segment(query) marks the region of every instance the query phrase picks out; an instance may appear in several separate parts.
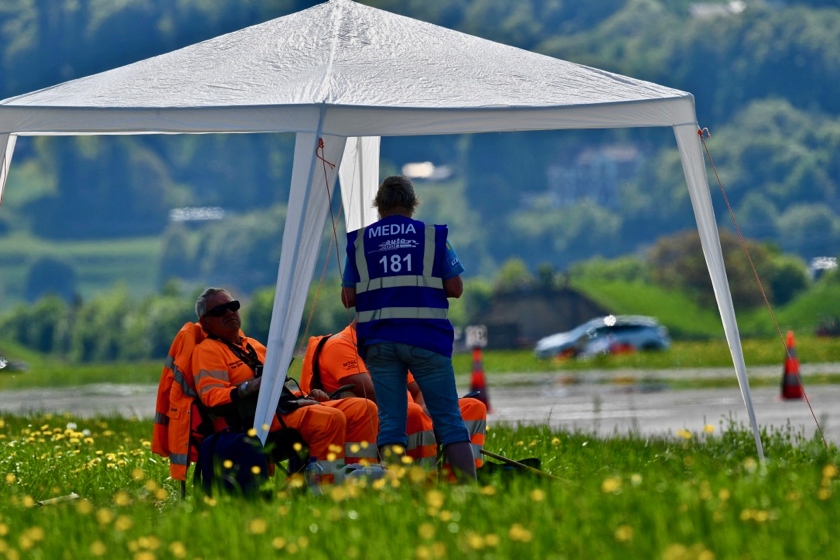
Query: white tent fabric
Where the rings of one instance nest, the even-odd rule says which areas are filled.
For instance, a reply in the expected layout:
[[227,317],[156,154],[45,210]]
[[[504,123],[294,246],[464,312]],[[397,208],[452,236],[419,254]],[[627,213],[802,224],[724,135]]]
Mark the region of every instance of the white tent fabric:
[[[348,230],[374,221],[370,206],[378,172],[379,136],[456,134],[498,131],[666,126],[674,128],[706,258],[742,393],[755,435],[759,457],[763,455],[723,261],[699,143],[693,97],[689,93],[510,47],[344,0],[332,0],[309,9],[123,67],[0,101],[0,152],[4,154],[3,185],[15,135],[54,135],[243,132],[298,132],[289,207],[284,236],[263,382],[256,428],[263,438],[290,360],[328,206],[327,186],[332,187],[341,159],[346,156],[348,168],[341,171]],[[332,168],[316,156],[318,137],[324,140],[323,158],[337,167]]]

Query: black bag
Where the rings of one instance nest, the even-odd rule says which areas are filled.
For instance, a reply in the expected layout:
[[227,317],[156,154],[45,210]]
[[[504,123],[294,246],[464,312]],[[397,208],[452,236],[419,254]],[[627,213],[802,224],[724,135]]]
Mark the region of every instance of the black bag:
[[213,490],[217,488],[225,492],[251,495],[257,493],[263,483],[268,480],[268,458],[259,440],[244,433],[238,433],[225,430],[209,436],[204,440],[200,448],[198,461],[195,470],[195,484],[200,485],[208,495],[212,495]]

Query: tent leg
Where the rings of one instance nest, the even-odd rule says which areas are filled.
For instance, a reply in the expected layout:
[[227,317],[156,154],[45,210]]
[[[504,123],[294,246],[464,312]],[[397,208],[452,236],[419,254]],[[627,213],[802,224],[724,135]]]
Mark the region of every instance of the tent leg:
[[726,337],[732,357],[738,381],[753,433],[759,458],[764,459],[763,447],[752,401],[740,337],[723,259],[718,232],[711,200],[697,124],[674,126],[676,137],[704,254],[711,278]]

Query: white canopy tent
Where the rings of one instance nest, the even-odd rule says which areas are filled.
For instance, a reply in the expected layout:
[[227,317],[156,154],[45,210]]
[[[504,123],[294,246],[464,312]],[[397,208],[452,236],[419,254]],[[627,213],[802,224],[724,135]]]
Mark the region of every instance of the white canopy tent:
[[743,355],[709,192],[692,94],[536,54],[343,0],[332,0],[318,6],[130,65],[0,101],[0,198],[5,184],[17,135],[175,134],[297,132],[287,221],[285,227],[256,426],[261,438],[278,400],[293,350],[329,207],[328,193],[340,173],[347,228],[350,232],[378,219],[370,205],[378,183],[379,137],[384,136],[452,134],[504,131],[668,126],[674,130],[705,256],[734,365],[760,457],[763,451],[750,393]]

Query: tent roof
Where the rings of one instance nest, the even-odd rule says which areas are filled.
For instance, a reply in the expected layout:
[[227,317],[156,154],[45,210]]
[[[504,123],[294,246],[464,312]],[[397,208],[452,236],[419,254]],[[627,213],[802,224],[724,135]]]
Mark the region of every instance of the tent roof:
[[[671,100],[692,100],[687,121],[693,121],[693,97],[686,92],[533,53],[344,0],[333,0],[315,7],[126,66],[0,101],[0,133],[95,133],[305,130],[304,121],[311,122],[314,109],[331,108],[353,109],[361,116],[353,122],[364,123],[372,111],[400,110],[446,112],[448,121],[459,119],[450,112],[523,111]],[[333,132],[351,135],[374,134],[431,133],[435,130],[389,130],[388,126],[357,132],[341,127]],[[113,125],[81,122],[93,112],[108,111]],[[444,132],[478,132],[468,117],[465,122],[450,124]],[[206,124],[197,128],[190,115],[199,110]],[[673,118],[653,123],[648,120],[631,126],[675,123]],[[560,128],[564,126],[538,126],[538,121],[523,128]],[[521,121],[517,127],[496,126],[492,129],[523,129]],[[126,119],[143,115],[145,119]]]

